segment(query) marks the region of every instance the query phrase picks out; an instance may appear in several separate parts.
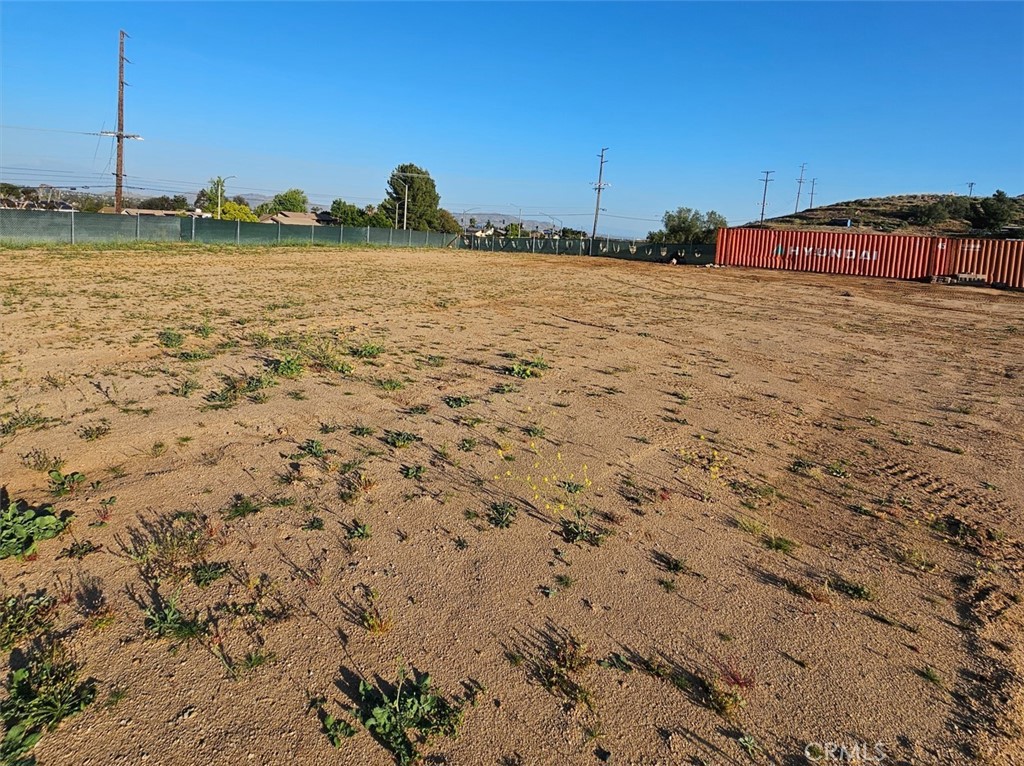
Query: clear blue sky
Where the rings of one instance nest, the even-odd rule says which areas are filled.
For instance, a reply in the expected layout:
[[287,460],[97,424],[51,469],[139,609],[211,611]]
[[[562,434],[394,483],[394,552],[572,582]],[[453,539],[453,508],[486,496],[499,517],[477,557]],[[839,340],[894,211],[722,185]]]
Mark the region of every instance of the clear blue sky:
[[640,3],[276,3],[266,2],[56,3],[0,2],[0,124],[0,150],[0,176],[13,182],[112,186],[111,139],[33,129],[92,132],[115,127],[118,29],[129,31],[125,128],[146,138],[126,146],[127,184],[148,193],[195,193],[212,175],[231,176],[227,193],[270,193],[298,186],[322,206],[338,196],[361,205],[381,200],[389,171],[408,161],[430,170],[446,207],[458,215],[471,207],[540,219],[541,210],[579,228],[591,228],[599,148],[609,147],[601,231],[636,236],[656,227],[663,211],[681,206],[718,210],[737,225],[758,217],[761,170],[776,170],[769,192],[769,216],[793,211],[800,163],[817,182],[816,204],[880,195],[923,192],[966,193],[966,181],[976,181],[975,194],[1024,193],[1024,3]]

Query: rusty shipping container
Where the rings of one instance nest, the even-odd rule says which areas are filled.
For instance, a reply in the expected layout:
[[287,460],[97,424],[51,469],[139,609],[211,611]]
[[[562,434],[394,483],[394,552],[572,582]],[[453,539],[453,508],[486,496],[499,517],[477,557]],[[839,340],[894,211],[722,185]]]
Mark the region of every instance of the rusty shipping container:
[[951,240],[949,245],[950,257],[950,270],[951,274],[968,273],[985,275],[987,282],[996,285],[1024,289],[1024,240],[971,240]]
[[942,237],[933,237],[743,228],[719,229],[716,252],[716,264],[902,279],[924,279],[950,273],[950,245],[957,241]]

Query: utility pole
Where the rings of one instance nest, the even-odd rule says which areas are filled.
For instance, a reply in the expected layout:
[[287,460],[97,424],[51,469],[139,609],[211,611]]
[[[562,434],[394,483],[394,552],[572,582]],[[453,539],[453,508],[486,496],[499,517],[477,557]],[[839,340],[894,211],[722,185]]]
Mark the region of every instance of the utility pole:
[[802,186],[804,182],[804,171],[807,163],[802,163],[800,167],[800,176],[798,180],[798,191],[796,199],[795,214],[799,212],[799,206],[801,194]]
[[118,99],[116,161],[115,212],[121,214],[123,203],[123,157],[124,135],[124,89],[125,85],[124,74],[125,57],[124,52],[124,42],[127,34],[124,30],[120,30],[119,39],[119,66]]
[[810,209],[814,209],[814,198],[816,182],[816,178],[812,178],[811,184],[810,199]]
[[602,190],[607,185],[603,183],[603,166],[606,161],[604,156],[608,148],[606,147],[601,149],[599,171],[599,178],[596,187],[597,197],[592,235],[591,240],[595,239],[600,209],[600,202]]
[[124,78],[124,63],[132,63],[124,56],[124,40],[129,35],[123,30],[119,31],[119,62],[117,132],[101,131],[100,135],[116,137],[115,203],[115,212],[121,213],[123,208],[123,155],[124,139],[142,140],[138,134],[125,134],[124,129],[124,89],[126,84]]
[[974,183],[976,182],[967,182],[967,184],[966,184],[969,188],[969,198],[973,198],[973,189],[976,184]]
[[776,171],[770,170],[763,171],[764,177],[763,181],[764,185],[764,190],[761,208],[760,225],[763,226],[764,220],[764,215],[766,204],[766,199],[768,184],[772,179],[770,179],[770,175]]

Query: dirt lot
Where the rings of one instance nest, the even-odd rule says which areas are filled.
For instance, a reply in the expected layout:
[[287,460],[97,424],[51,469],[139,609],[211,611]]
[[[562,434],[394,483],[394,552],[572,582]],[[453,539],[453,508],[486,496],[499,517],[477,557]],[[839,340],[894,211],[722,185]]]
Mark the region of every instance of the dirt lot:
[[[795,764],[885,754],[887,763],[1023,763],[1019,583],[1024,477],[1024,296],[961,288],[735,269],[701,269],[579,258],[440,251],[124,249],[2,251],[0,479],[12,498],[74,514],[66,531],[0,563],[5,595],[39,595],[40,626],[25,618],[25,601],[6,601],[5,625],[21,617],[4,670],[23,666],[42,633],[66,647],[93,702],[42,737],[32,752],[42,766],[73,764],[390,764],[416,748],[434,764]],[[383,709],[403,667],[431,673],[432,691],[401,686],[402,699],[421,696],[421,728],[439,730],[426,746],[409,742]]]

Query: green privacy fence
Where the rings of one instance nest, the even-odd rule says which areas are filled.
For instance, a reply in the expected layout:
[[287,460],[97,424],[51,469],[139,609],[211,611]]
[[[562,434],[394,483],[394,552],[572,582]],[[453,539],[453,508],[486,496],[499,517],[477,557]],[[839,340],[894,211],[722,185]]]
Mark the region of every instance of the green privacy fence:
[[71,211],[32,211],[0,209],[0,242],[59,242],[70,243],[144,241],[178,241],[181,236],[181,219],[171,217],[106,215]]
[[589,256],[653,262],[668,262],[673,259],[678,263],[704,265],[714,263],[715,245],[639,244],[625,240],[599,239],[556,239],[464,236],[432,232],[345,226],[303,226],[268,223],[251,223],[176,216],[135,216],[89,213],[0,209],[0,242],[33,243],[37,242],[94,243],[137,241],[161,242],[176,241],[246,245],[304,243],[319,245],[367,244],[401,247],[461,248],[494,252]]
[[706,265],[714,263],[715,244],[661,244],[637,243],[626,240],[598,239],[550,239],[495,237],[467,237],[462,237],[462,248],[495,252],[548,254],[557,255],[577,255],[665,263],[675,259],[679,264]]
[[460,247],[461,237],[446,233],[345,226],[327,226],[317,225],[305,226],[270,223],[253,223],[196,218],[182,218],[180,222],[180,240],[209,243],[258,244],[305,243],[322,245],[363,244],[373,244],[400,247]]
[[462,236],[433,232],[342,226],[303,226],[268,223],[251,223],[176,216],[134,216],[91,213],[0,209],[0,242],[34,243],[38,242],[95,243],[135,241],[182,241],[247,245],[284,243],[337,244],[373,244],[397,247],[461,247]]

